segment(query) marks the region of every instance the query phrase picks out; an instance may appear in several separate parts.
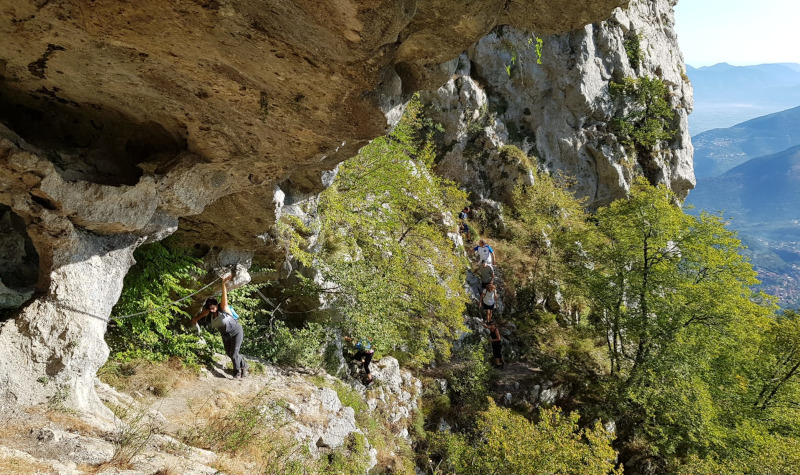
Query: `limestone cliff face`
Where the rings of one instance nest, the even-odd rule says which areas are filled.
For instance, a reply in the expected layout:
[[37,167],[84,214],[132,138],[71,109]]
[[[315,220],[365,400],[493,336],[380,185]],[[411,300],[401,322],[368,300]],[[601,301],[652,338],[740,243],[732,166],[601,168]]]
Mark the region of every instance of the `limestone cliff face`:
[[[636,0],[626,9],[617,9],[607,21],[592,24],[566,34],[546,35],[504,27],[484,37],[460,59],[456,73],[441,89],[424,96],[430,114],[444,126],[443,155],[438,167],[440,173],[468,187],[476,201],[484,199],[503,201],[517,182],[531,181],[525,170],[533,166],[551,172],[561,171],[576,179],[574,190],[594,208],[626,195],[634,176],[645,176],[653,183],[667,184],[682,200],[694,185],[692,154],[687,118],[692,106],[691,86],[684,74],[684,64],[674,29],[673,0]],[[635,156],[623,146],[613,123],[627,105],[614,101],[609,91],[609,82],[644,76],[661,79],[669,88],[670,104],[676,115],[670,126],[675,132],[673,138],[660,144],[652,154]],[[639,64],[629,58],[624,44],[638,41],[641,52]],[[517,159],[502,148],[513,144],[529,155],[530,163]],[[538,36],[543,40],[541,63],[537,63],[534,38]]]
[[564,32],[604,18],[628,0],[509,2],[505,0],[337,0],[326,2],[307,0],[193,0],[128,2],[68,0],[48,1],[6,0],[0,9],[0,212],[21,223],[38,256],[38,276],[34,297],[0,326],[0,399],[30,405],[56,396],[76,408],[102,410],[90,381],[109,353],[103,339],[110,310],[120,294],[123,277],[133,263],[132,252],[139,244],[179,231],[187,242],[267,253],[274,247],[264,236],[272,226],[280,203],[276,196],[301,196],[323,188],[323,173],[384,132],[402,111],[406,100],[415,90],[439,88],[454,72],[454,58],[501,23],[543,32]]

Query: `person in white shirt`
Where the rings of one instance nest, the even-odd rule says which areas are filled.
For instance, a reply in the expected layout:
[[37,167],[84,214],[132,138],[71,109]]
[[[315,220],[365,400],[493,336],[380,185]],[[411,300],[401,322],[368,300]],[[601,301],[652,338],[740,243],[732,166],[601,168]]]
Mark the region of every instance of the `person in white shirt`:
[[496,259],[492,248],[483,240],[479,240],[479,246],[477,246],[472,250],[479,256],[479,264],[485,261],[489,264],[496,263]]
[[483,309],[487,311],[487,322],[492,322],[492,313],[495,307],[497,299],[497,291],[495,286],[493,283],[489,283],[486,288],[481,295],[481,305]]

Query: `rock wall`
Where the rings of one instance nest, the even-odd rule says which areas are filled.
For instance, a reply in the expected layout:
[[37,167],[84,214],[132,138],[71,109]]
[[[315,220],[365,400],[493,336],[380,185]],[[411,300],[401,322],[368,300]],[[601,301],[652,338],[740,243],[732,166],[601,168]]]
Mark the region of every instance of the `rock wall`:
[[29,405],[59,396],[76,409],[99,408],[89,378],[106,359],[105,321],[119,293],[136,245],[177,231],[189,242],[269,253],[271,244],[260,238],[276,222],[276,186],[308,194],[323,188],[323,173],[353,154],[369,140],[384,133],[399,116],[411,91],[438,87],[452,75],[455,57],[500,23],[550,32],[567,31],[603,18],[627,0],[516,2],[501,0],[336,1],[196,0],[126,2],[67,0],[51,1],[7,0],[0,13],[0,202],[22,220],[39,257],[39,278],[33,298],[0,329],[0,397]]
[[[688,131],[688,115],[693,105],[691,91],[674,28],[674,0],[634,0],[627,9],[615,9],[610,19],[564,34],[551,35],[505,27],[493,31],[460,57],[454,76],[436,92],[423,95],[428,113],[445,127],[441,142],[443,152],[437,171],[470,189],[474,201],[504,201],[517,183],[532,181],[529,170],[534,167],[551,172],[562,172],[575,179],[573,190],[594,208],[626,195],[634,177],[644,175],[653,183],[666,184],[682,200],[695,183],[692,162],[692,148]],[[660,144],[651,156],[636,156],[622,144],[613,123],[627,105],[615,102],[609,92],[609,82],[644,76],[661,79],[669,89],[669,102],[676,115],[670,127],[675,131],[673,138]],[[641,59],[637,65],[626,52],[626,42],[637,41],[641,51]],[[511,144],[522,150],[527,157],[519,157],[505,148]],[[540,64],[536,52],[536,37],[543,39]]]

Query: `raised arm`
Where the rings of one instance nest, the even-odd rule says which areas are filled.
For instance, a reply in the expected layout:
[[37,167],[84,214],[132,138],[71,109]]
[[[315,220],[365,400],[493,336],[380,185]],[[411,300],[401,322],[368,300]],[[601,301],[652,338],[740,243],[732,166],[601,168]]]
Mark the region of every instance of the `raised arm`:
[[230,313],[228,305],[228,299],[227,295],[226,282],[230,280],[233,277],[230,275],[222,279],[222,295],[220,305],[220,309],[226,313]]

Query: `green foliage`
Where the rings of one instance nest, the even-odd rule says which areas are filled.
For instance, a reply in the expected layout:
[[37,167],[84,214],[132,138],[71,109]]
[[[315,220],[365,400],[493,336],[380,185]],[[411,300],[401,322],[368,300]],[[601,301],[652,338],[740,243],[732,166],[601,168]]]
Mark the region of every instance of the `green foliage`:
[[598,474],[621,473],[614,465],[615,453],[610,444],[612,436],[603,429],[599,422],[591,428],[581,429],[578,424],[579,417],[576,413],[565,415],[557,408],[540,410],[538,423],[534,423],[508,409],[498,407],[490,400],[488,410],[479,413],[476,430],[469,435],[453,434],[437,434],[431,436],[433,448],[444,460],[433,473],[486,474]]
[[454,356],[454,364],[447,372],[447,378],[451,403],[461,411],[473,413],[485,406],[487,397],[489,393],[488,387],[491,375],[491,369],[486,356],[485,346],[480,343],[464,345]]
[[272,363],[289,366],[320,367],[323,363],[323,347],[327,339],[326,330],[322,325],[315,323],[306,323],[303,327],[296,329],[290,328],[282,320],[262,320],[258,322],[253,322],[249,327],[252,336],[244,339],[242,347],[242,352],[260,357]]
[[[520,57],[520,53],[513,42],[507,40],[503,40],[502,44],[510,55],[510,63],[505,66],[508,76],[511,76],[512,68],[517,67],[522,64],[522,59]],[[526,48],[533,48],[536,64],[542,64],[543,40],[542,38],[532,36],[527,39]]]
[[329,285],[318,290],[328,297],[341,315],[340,324],[346,334],[371,337],[379,350],[394,353],[418,364],[428,362],[438,353],[447,356],[453,336],[463,329],[462,314],[466,300],[462,285],[463,273],[453,242],[447,238],[447,232],[452,232],[452,210],[460,210],[465,203],[465,194],[457,189],[454,184],[433,174],[434,151],[419,103],[412,101],[403,118],[390,136],[375,139],[354,158],[343,163],[332,186],[322,194],[320,208],[324,240],[337,242],[335,247],[326,249],[315,261]]
[[[198,344],[200,338],[196,332],[181,331],[181,324],[192,318],[184,309],[190,304],[189,300],[159,308],[191,293],[200,286],[194,277],[200,273],[199,261],[190,256],[187,250],[172,245],[168,242],[159,242],[139,247],[134,254],[137,263],[126,276],[121,297],[112,312],[112,317],[130,314],[145,310],[154,310],[143,315],[117,320],[108,329],[107,339],[112,353],[111,358],[120,361],[131,361],[141,359],[153,361],[162,361],[177,355],[187,364],[209,363],[212,359],[212,348]],[[213,341],[213,337],[206,333],[207,341]]]
[[530,158],[520,149],[513,145],[506,145],[500,148],[500,157],[504,163],[519,164],[525,172],[532,172],[538,168],[532,163]]
[[[758,392],[754,399],[754,407],[764,411],[781,412],[792,411],[797,415],[800,409],[797,405],[800,400],[800,315],[795,311],[790,310],[770,322],[766,330],[758,352],[763,357],[758,360],[759,371],[753,385],[753,389]],[[796,427],[795,431],[800,435],[800,427]],[[774,419],[780,414],[773,414]]]
[[616,128],[621,142],[639,153],[652,152],[660,142],[670,140],[675,137],[676,131],[672,125],[674,114],[669,101],[670,91],[661,79],[645,77],[637,78],[626,78],[620,83],[610,82],[610,91],[612,98],[619,102],[621,108],[624,112],[622,117],[615,119],[613,123]]
[[307,238],[312,232],[297,216],[283,215],[276,223],[275,228],[277,232],[277,236],[282,242],[283,248],[295,259],[305,266],[312,266],[312,256],[310,252],[306,250],[307,244]]
[[504,259],[503,267],[511,290],[516,290],[517,309],[520,313],[533,311],[537,300],[560,291],[569,297],[580,292],[567,286],[567,279],[560,283],[557,276],[566,276],[568,264],[579,259],[582,252],[580,242],[589,231],[586,221],[586,214],[583,209],[584,201],[578,199],[565,188],[569,182],[563,177],[554,178],[544,173],[534,171],[534,184],[530,186],[522,185],[517,187],[512,194],[510,205],[505,208],[505,214],[510,217],[507,224],[513,258]]
[[614,406],[621,440],[638,444],[646,440],[653,456],[702,456],[726,444],[725,438],[732,420],[745,414],[742,402],[748,385],[742,372],[751,365],[747,361],[756,351],[757,335],[766,325],[772,308],[749,289],[756,281],[754,271],[739,253],[741,245],[719,216],[704,214],[698,217],[690,216],[674,205],[674,196],[664,187],[653,188],[640,179],[633,186],[629,200],[620,200],[597,212],[599,239],[584,240],[591,264],[579,267],[591,300],[591,322],[598,334],[604,336],[611,364],[607,398]]
[[362,416],[362,417],[367,416],[368,408],[366,403],[359,392],[351,387],[338,380],[334,382],[333,387],[337,394],[341,403],[345,406],[351,407],[355,410],[356,414]]
[[366,438],[362,434],[356,433],[351,433],[345,441],[344,450],[334,451],[320,461],[318,465],[320,473],[331,473],[354,474],[365,473],[370,461]]
[[641,36],[636,34],[633,34],[624,40],[624,48],[630,64],[633,69],[638,69],[641,63],[642,57],[642,53],[640,44]]
[[[555,379],[585,383],[577,397],[584,403],[582,411],[594,418],[615,419],[621,460],[632,470],[650,469],[680,473],[782,473],[792,464],[800,441],[800,324],[794,311],[775,318],[773,300],[750,289],[757,281],[753,270],[740,253],[742,246],[720,216],[705,214],[695,217],[684,214],[668,189],[651,187],[642,179],[633,184],[630,198],[601,209],[587,221],[579,204],[555,184],[537,176],[536,185],[518,189],[506,211],[509,241],[502,243],[504,254],[503,276],[508,292],[504,301],[512,304],[520,348],[536,358],[537,365]],[[549,315],[537,306],[543,297],[557,290],[565,297],[561,309],[570,309],[570,315]]]

